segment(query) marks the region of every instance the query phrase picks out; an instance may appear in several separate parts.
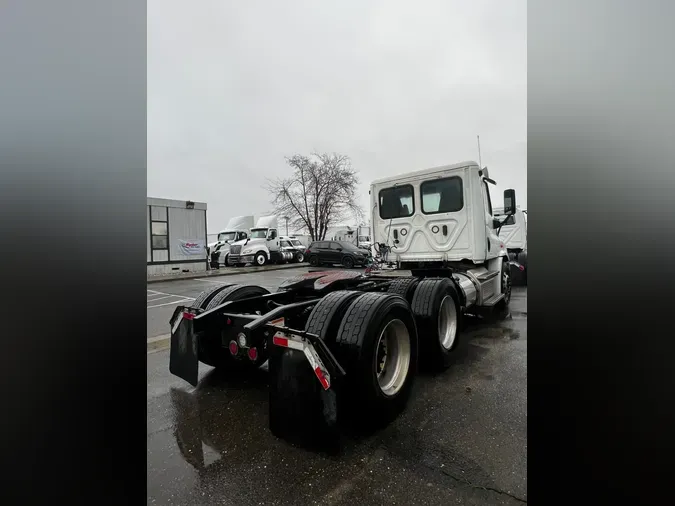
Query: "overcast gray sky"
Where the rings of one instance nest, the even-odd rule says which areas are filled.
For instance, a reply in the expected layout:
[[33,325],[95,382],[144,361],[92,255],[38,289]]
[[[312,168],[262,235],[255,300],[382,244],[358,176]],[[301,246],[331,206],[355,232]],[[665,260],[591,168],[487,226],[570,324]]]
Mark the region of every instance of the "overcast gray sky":
[[201,201],[208,203],[208,231],[215,234],[232,216],[263,213],[271,209],[269,195],[261,188],[266,178],[289,173],[283,157],[295,153],[308,154],[312,151],[335,151],[351,156],[354,167],[360,171],[362,202],[367,207],[369,182],[380,177],[478,158],[476,135],[481,137],[482,162],[499,185],[492,193],[494,204],[501,206],[503,189],[515,187],[520,207],[527,207],[527,103],[526,0],[470,0],[372,1],[368,0],[304,1],[148,0],[148,196]]

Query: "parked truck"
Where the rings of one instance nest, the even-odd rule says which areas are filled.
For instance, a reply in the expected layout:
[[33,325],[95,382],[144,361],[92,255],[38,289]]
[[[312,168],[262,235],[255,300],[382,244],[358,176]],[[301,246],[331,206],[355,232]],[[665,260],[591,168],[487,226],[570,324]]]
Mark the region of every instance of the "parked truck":
[[514,214],[506,216],[502,208],[495,209],[495,215],[497,219],[504,219],[504,224],[500,232],[500,237],[505,243],[512,267],[512,279],[515,284],[522,284],[527,285],[527,211],[517,208]]
[[[460,337],[463,315],[469,313],[498,318],[506,316],[511,295],[511,281],[507,248],[498,235],[505,221],[495,219],[489,188],[495,183],[476,162],[464,162],[377,180],[370,185],[372,236],[392,267],[372,275],[347,270],[310,272],[287,279],[273,294],[261,286],[236,284],[220,285],[203,292],[190,306],[177,307],[171,319],[170,372],[197,386],[199,362],[239,375],[256,369],[269,359],[269,427],[276,436],[290,438],[306,430],[320,427],[328,434],[339,434],[344,420],[378,424],[390,422],[407,404],[419,366],[438,371],[450,366]],[[268,241],[274,241],[273,226],[258,226],[244,250],[255,258]],[[516,211],[515,190],[504,191],[504,216],[512,216]]]
[[281,263],[293,260],[293,253],[284,250],[280,244],[280,239],[278,231],[278,217],[273,216],[262,216],[257,221],[255,227],[251,228],[249,237],[244,240],[236,242],[231,245],[228,260],[228,265],[239,267],[249,264],[253,264],[258,266],[262,266],[268,263]]
[[253,227],[254,221],[254,216],[241,216],[230,219],[225,229],[219,232],[216,242],[208,245],[210,263],[212,268],[219,268],[222,266],[228,266],[227,262],[231,244],[244,240],[248,237],[249,230]]

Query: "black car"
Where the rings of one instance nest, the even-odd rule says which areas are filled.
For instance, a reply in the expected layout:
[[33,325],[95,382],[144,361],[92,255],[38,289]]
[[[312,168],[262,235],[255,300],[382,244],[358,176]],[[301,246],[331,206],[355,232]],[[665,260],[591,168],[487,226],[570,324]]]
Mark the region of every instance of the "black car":
[[346,268],[351,268],[355,266],[362,266],[366,264],[368,257],[368,252],[348,242],[338,241],[316,241],[311,243],[305,253],[305,258],[309,261],[310,265],[315,267],[323,264],[328,265],[340,264]]

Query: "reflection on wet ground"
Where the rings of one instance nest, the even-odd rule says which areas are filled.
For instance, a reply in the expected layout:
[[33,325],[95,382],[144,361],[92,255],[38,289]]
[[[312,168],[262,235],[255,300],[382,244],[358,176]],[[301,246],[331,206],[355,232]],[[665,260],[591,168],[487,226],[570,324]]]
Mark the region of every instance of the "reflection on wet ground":
[[495,325],[468,317],[464,337],[453,366],[439,376],[420,375],[408,409],[390,426],[370,436],[345,438],[339,454],[333,455],[296,447],[275,438],[268,429],[267,374],[263,369],[248,377],[232,378],[204,367],[199,387],[193,389],[167,372],[168,353],[148,354],[148,504],[230,504],[234,505],[281,504],[510,504],[526,501],[526,397],[526,289],[516,289],[512,303],[512,317]]

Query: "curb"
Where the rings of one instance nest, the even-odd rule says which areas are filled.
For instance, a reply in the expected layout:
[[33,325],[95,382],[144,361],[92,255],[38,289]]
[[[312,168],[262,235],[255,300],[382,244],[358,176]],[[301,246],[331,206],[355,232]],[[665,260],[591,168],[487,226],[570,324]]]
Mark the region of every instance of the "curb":
[[158,351],[162,351],[166,349],[169,349],[171,336],[170,334],[162,335],[147,339],[147,353],[150,353]]
[[240,268],[225,268],[197,273],[192,272],[159,276],[152,276],[147,278],[147,284],[178,280],[225,276],[247,274],[247,273],[271,271],[304,267],[308,267],[309,264],[286,264],[266,266],[259,267],[255,266]]

